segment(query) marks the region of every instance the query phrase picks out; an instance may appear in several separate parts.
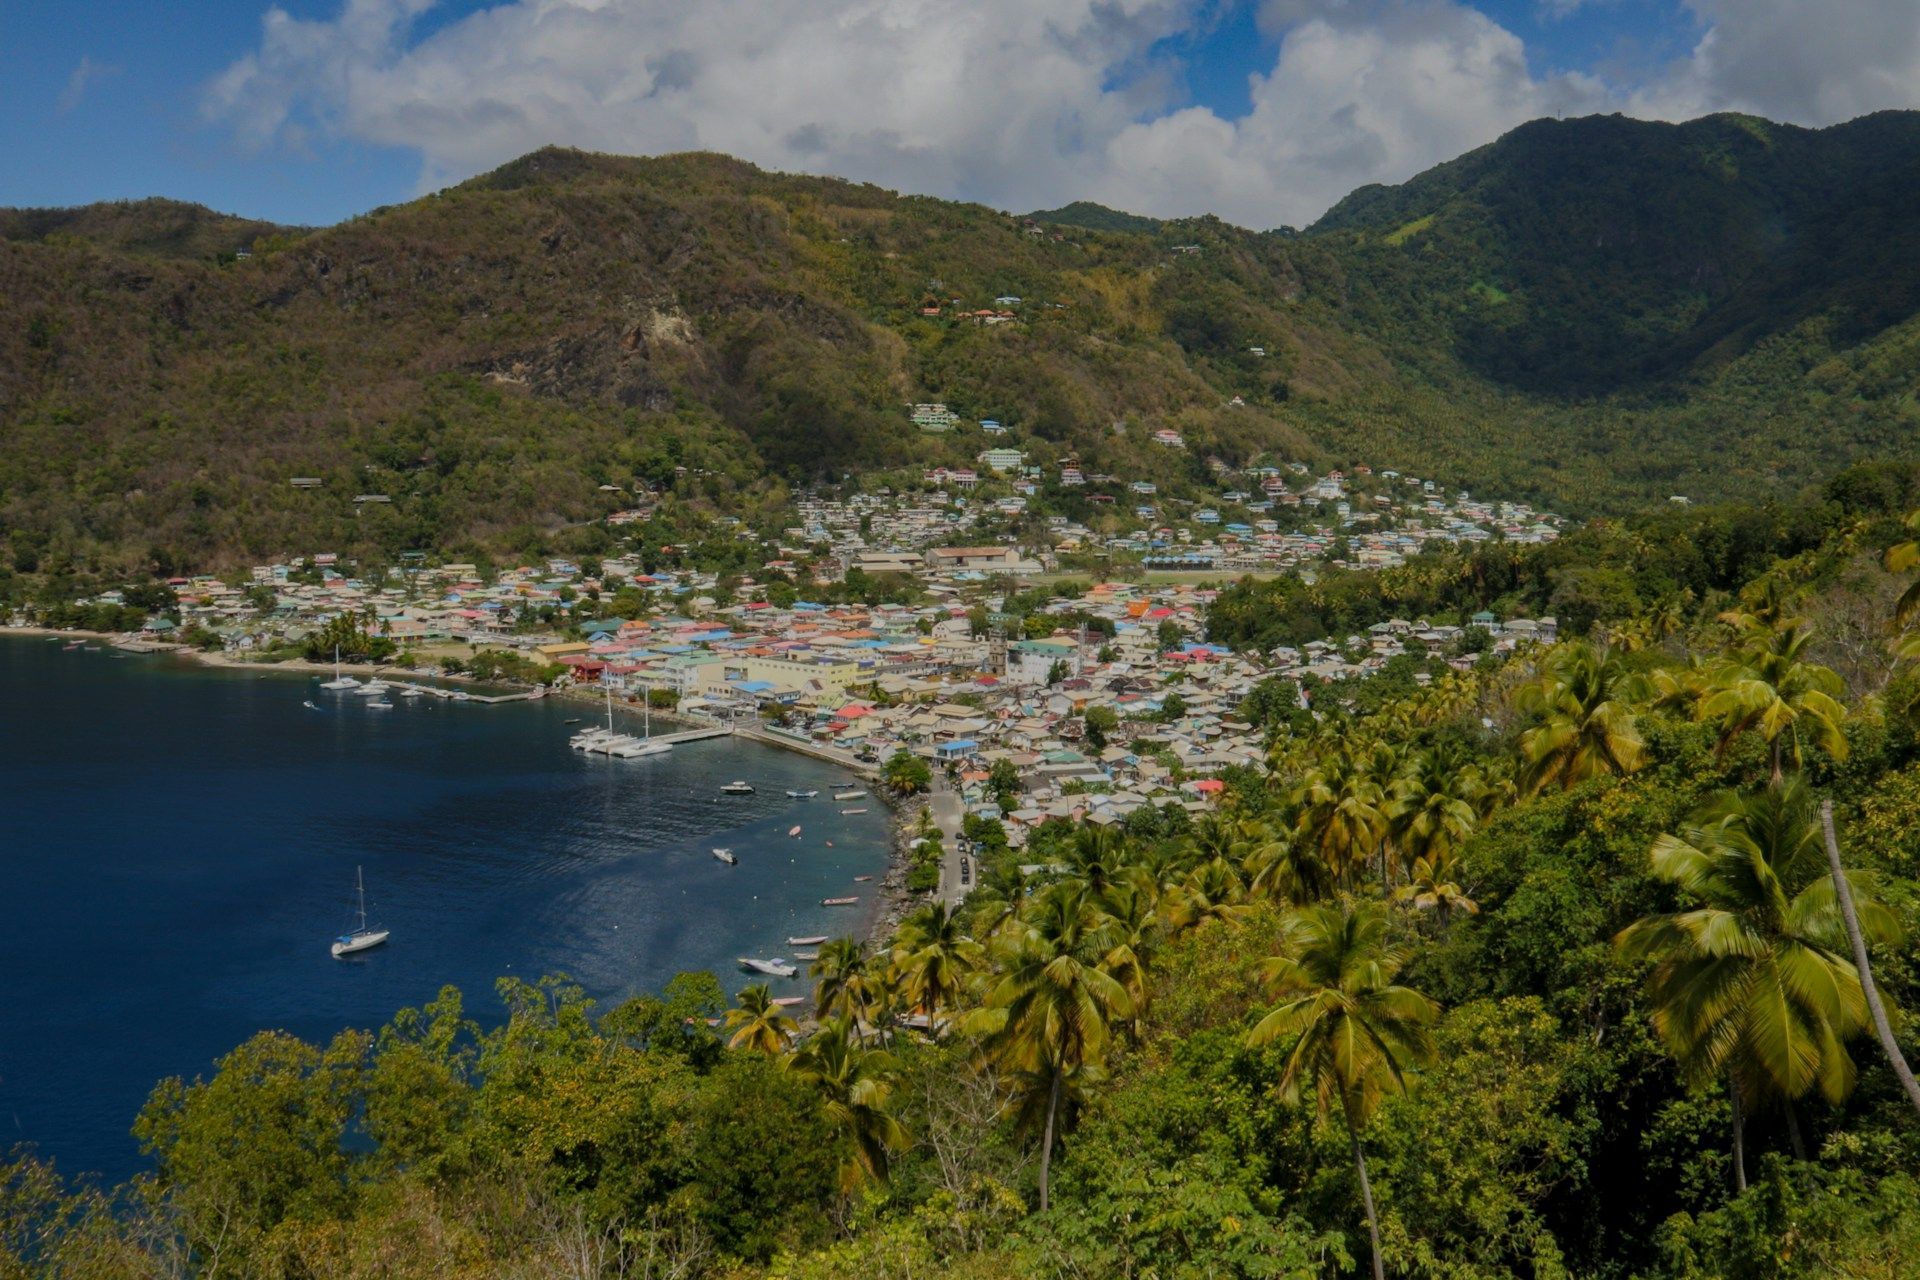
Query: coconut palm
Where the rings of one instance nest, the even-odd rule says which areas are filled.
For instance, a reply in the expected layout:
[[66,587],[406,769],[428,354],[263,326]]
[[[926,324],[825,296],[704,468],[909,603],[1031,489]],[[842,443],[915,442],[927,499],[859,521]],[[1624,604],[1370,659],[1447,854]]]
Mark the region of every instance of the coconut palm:
[[1387,808],[1390,834],[1398,848],[1410,859],[1442,857],[1461,845],[1478,824],[1480,802],[1487,788],[1479,769],[1458,744],[1446,743],[1411,754],[1391,790]]
[[1720,724],[1722,752],[1743,731],[1754,730],[1769,744],[1772,782],[1780,784],[1788,748],[1797,767],[1803,764],[1802,736],[1812,739],[1836,758],[1844,758],[1848,746],[1841,727],[1847,713],[1837,696],[1844,686],[1837,672],[1806,660],[1805,653],[1813,635],[1812,629],[1795,621],[1778,628],[1749,628],[1737,649],[1710,675],[1708,691],[1695,708],[1697,718]]
[[909,915],[897,930],[891,957],[892,968],[906,1000],[925,1011],[929,1034],[939,1035],[941,1014],[953,1004],[972,970],[980,964],[985,949],[965,932],[962,920],[943,902],[933,902]]
[[787,1061],[788,1068],[813,1083],[822,1095],[827,1116],[848,1138],[852,1154],[841,1170],[842,1190],[851,1190],[865,1180],[884,1180],[889,1154],[907,1145],[907,1131],[889,1111],[897,1068],[888,1052],[863,1046],[853,1022],[845,1018],[831,1018],[794,1053]]
[[1448,923],[1454,911],[1477,915],[1479,906],[1453,878],[1456,873],[1456,855],[1446,849],[1437,849],[1431,853],[1416,858],[1410,870],[1408,882],[1395,889],[1394,898],[1420,911],[1436,911],[1443,927]]
[[1043,1118],[1039,1192],[1042,1211],[1049,1205],[1051,1154],[1069,1088],[1096,1079],[1115,1022],[1131,1017],[1133,1003],[1124,985],[1101,966],[1113,943],[1110,922],[1084,883],[1072,879],[1050,886],[1033,900],[1018,929],[1001,941],[999,974],[985,994],[982,1006],[967,1018],[968,1029],[981,1033],[986,1051],[1025,1085],[1026,1104]]
[[1278,1042],[1288,1046],[1277,1085],[1281,1098],[1292,1102],[1311,1090],[1323,1119],[1337,1102],[1347,1131],[1369,1228],[1374,1280],[1384,1280],[1377,1214],[1368,1176],[1362,1134],[1375,1106],[1385,1093],[1407,1089],[1407,1073],[1432,1055],[1431,1027],[1440,1011],[1427,997],[1394,981],[1408,956],[1388,940],[1386,911],[1378,905],[1348,902],[1301,907],[1287,919],[1281,952],[1264,963],[1263,975],[1280,1002],[1254,1026],[1246,1041],[1253,1047]]
[[[1849,942],[1804,785],[1797,778],[1750,795],[1725,794],[1705,806],[1679,833],[1659,836],[1650,852],[1653,874],[1704,905],[1645,918],[1619,933],[1615,944],[1623,957],[1653,965],[1648,990],[1656,1030],[1695,1086],[1723,1077],[1732,1101],[1735,1185],[1745,1188],[1743,1114],[1766,1101],[1792,1102],[1815,1088],[1836,1103],[1852,1090],[1856,1068],[1843,1043],[1862,1029],[1868,1014],[1859,976],[1847,954]],[[1868,877],[1847,874],[1864,937],[1888,942],[1899,934],[1894,916],[1871,896]]]
[[1101,967],[1125,988],[1133,1007],[1124,1021],[1130,1033],[1137,1038],[1149,999],[1148,963],[1159,937],[1158,909],[1164,899],[1152,881],[1144,878],[1114,886],[1100,905],[1105,917],[1102,925],[1107,948],[1100,961]]
[[1342,748],[1326,752],[1309,770],[1296,793],[1296,834],[1342,882],[1350,881],[1378,849],[1387,827],[1387,795],[1370,768],[1371,758],[1359,757]]
[[1645,763],[1645,749],[1631,704],[1639,682],[1615,657],[1583,641],[1560,646],[1549,658],[1539,679],[1521,690],[1521,706],[1539,721],[1520,736],[1530,790],[1538,791],[1551,784],[1570,786],[1603,772],[1625,775]]
[[845,1016],[857,1024],[868,1017],[873,1001],[872,983],[873,973],[865,943],[853,937],[843,937],[823,944],[808,973],[815,979],[814,1004],[820,1018]]
[[1273,835],[1247,852],[1242,868],[1251,897],[1287,904],[1301,904],[1323,898],[1332,892],[1333,876],[1315,847],[1304,841],[1281,834]]
[[1223,857],[1216,857],[1196,868],[1168,891],[1163,903],[1163,915],[1169,927],[1176,932],[1183,932],[1213,921],[1233,925],[1251,909],[1246,903],[1246,888],[1236,865]]
[[764,983],[745,987],[737,996],[738,1006],[725,1014],[725,1025],[734,1032],[729,1041],[729,1048],[748,1048],[772,1056],[784,1051],[792,1039],[797,1028],[793,1020],[784,1013],[781,1006],[773,1004],[769,988]]

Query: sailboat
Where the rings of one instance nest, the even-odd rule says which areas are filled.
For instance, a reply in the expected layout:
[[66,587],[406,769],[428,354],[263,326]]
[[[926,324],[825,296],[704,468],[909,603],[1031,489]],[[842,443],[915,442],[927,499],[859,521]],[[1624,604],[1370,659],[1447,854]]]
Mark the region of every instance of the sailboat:
[[360,682],[352,677],[346,677],[341,674],[339,658],[339,649],[336,644],[334,655],[335,678],[324,682],[319,686],[322,690],[337,691],[352,689],[359,687]]
[[389,931],[383,928],[372,928],[368,927],[363,870],[357,866],[356,873],[359,924],[356,929],[335,939],[330,948],[332,956],[338,958],[382,945],[388,940]]
[[643,712],[643,735],[637,748],[627,754],[628,758],[634,758],[664,754],[672,751],[672,744],[668,742],[658,742],[651,739],[650,710],[650,697],[642,696]]

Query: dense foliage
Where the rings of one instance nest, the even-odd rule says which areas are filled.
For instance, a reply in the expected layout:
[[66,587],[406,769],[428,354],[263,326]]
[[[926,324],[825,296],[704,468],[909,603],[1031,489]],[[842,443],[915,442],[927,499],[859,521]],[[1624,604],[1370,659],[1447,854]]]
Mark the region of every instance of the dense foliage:
[[[600,488],[669,490],[692,512],[771,513],[794,485],[908,477],[923,464],[968,465],[991,440],[969,424],[941,436],[915,431],[905,406],[943,400],[968,420],[996,416],[1038,464],[1074,455],[1089,472],[1154,477],[1168,496],[1198,496],[1210,457],[1389,466],[1587,516],[1664,496],[1792,495],[1858,455],[1908,449],[1914,424],[1912,176],[1920,126],[1893,113],[1818,132],[1724,116],[1677,127],[1612,119],[1539,122],[1403,186],[1359,192],[1310,233],[1250,232],[1209,219],[1157,224],[1078,206],[1042,222],[830,180],[776,176],[715,155],[629,160],[548,149],[436,195],[313,232],[270,229],[163,202],[0,215],[0,535],[9,569],[177,570],[289,551],[594,554],[608,532],[591,522],[633,499]],[[1160,425],[1186,436],[1178,454],[1149,443]],[[1065,513],[1086,516],[1086,496],[1053,495]]]
[[1920,1247],[1920,1094],[1905,1011],[1920,998],[1911,945],[1920,917],[1920,671],[1901,601],[1920,553],[1902,522],[1861,518],[1788,559],[1757,560],[1718,602],[1599,619],[1587,636],[1433,679],[1318,693],[1309,713],[1275,683],[1250,698],[1274,737],[1266,769],[1236,773],[1223,807],[1196,823],[1044,824],[1016,851],[997,822],[970,817],[978,886],[962,908],[921,907],[879,948],[848,937],[820,947],[807,1023],[752,985],[731,1006],[708,974],[604,1010],[563,979],[499,984],[504,1014],[483,1030],[452,990],[372,1034],[349,1030],[323,1046],[262,1032],[199,1079],[162,1082],[136,1123],[153,1172],[113,1194],[68,1184],[26,1155],[0,1170],[0,1275],[728,1277],[1405,1275],[1445,1280],[1899,1277]]

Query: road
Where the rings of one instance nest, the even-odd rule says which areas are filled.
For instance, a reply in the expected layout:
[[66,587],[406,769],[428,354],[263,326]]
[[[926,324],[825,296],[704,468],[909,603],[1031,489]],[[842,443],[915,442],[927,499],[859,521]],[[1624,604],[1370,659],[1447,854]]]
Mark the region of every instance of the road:
[[962,857],[959,848],[964,807],[961,797],[952,790],[943,772],[936,768],[929,796],[929,808],[940,833],[944,852],[938,893],[949,907],[957,906],[973,887],[971,882],[962,885],[960,874]]

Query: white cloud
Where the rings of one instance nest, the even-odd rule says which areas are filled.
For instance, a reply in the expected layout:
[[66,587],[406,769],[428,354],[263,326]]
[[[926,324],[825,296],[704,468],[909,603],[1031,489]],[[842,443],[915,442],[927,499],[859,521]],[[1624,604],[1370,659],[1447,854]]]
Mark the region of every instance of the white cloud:
[[206,88],[204,111],[249,147],[296,145],[310,133],[417,150],[425,188],[473,174],[548,142],[639,154],[699,148],[728,152],[770,167],[834,174],[1020,210],[1085,197],[1156,215],[1212,212],[1256,227],[1305,222],[1362,182],[1400,181],[1536,115],[1619,108],[1669,118],[1732,106],[1816,124],[1920,98],[1920,23],[1911,0],[1844,0],[1855,22],[1828,21],[1818,0],[1688,0],[1708,33],[1689,59],[1627,86],[1580,75],[1534,76],[1521,39],[1459,0],[1265,0],[1261,23],[1280,40],[1275,66],[1250,81],[1252,111],[1238,120],[1167,101],[1172,69],[1156,61],[1156,43],[1216,16],[1210,0],[968,0],[508,0],[415,36],[413,26],[438,0],[351,0],[329,21],[268,12],[259,45]]
[[116,65],[97,62],[90,57],[83,55],[71,73],[56,102],[56,113],[64,115],[79,107],[88,91],[94,84],[118,74],[121,68]]

